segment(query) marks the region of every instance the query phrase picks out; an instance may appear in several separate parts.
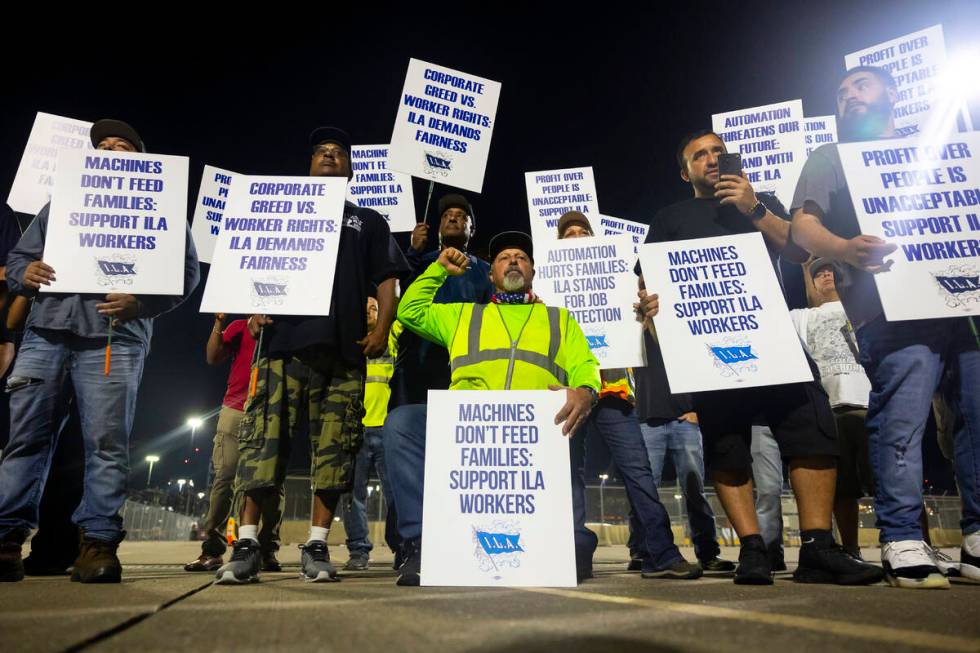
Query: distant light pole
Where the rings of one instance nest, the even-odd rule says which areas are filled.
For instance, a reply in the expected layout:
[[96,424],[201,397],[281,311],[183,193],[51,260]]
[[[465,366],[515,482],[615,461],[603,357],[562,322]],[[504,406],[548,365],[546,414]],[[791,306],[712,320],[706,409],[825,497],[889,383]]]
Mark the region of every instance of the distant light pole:
[[600,488],[600,505],[601,521],[604,525],[605,522],[604,503],[604,488],[605,484],[608,479],[608,474],[599,474],[599,478],[601,479]]
[[193,448],[196,429],[202,425],[204,420],[199,417],[191,417],[186,420],[186,425],[191,428],[191,447]]
[[156,455],[145,455],[145,460],[148,464],[147,487],[151,486],[150,485],[153,467],[154,463],[159,462],[160,457]]

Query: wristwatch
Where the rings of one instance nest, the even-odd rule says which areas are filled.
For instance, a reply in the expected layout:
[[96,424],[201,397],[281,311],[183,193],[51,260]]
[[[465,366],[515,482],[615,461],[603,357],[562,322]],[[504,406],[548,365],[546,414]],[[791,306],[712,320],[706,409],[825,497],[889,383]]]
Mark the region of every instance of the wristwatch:
[[757,203],[753,207],[748,215],[752,219],[760,219],[764,217],[767,212],[767,208],[761,201],[757,201]]
[[591,401],[590,408],[594,408],[598,402],[599,398],[598,393],[595,389],[590,386],[579,386],[579,388],[588,390],[591,396]]

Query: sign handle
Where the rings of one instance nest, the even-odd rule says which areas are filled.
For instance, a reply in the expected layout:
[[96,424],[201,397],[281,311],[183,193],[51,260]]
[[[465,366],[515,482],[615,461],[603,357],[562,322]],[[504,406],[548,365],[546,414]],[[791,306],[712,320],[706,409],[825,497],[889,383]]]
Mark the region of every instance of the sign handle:
[[434,181],[430,180],[425,208],[421,222],[425,223],[427,220],[428,212],[434,188]]

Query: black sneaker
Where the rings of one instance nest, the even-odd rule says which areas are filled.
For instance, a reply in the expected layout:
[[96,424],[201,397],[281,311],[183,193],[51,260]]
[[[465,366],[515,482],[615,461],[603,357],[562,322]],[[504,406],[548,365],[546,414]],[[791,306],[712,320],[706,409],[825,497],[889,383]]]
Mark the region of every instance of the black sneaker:
[[793,581],[801,583],[826,583],[844,585],[865,585],[877,583],[884,579],[885,573],[882,568],[864,561],[851,555],[842,547],[836,543],[830,546],[820,547],[812,545],[803,545],[800,550],[799,563],[793,574]]
[[25,573],[23,561],[21,556],[22,546],[14,542],[0,541],[0,582],[14,582],[21,581],[24,577]]
[[703,573],[702,567],[698,564],[694,563],[690,563],[682,558],[673,562],[665,568],[651,571],[642,571],[642,578],[653,579],[651,578],[682,580],[693,580],[701,577]]
[[957,568],[957,572],[956,576],[961,580],[972,583],[980,583],[980,556],[973,556],[963,546],[960,553],[960,562]]
[[399,576],[396,583],[399,586],[420,586],[420,575],[421,553],[419,540],[413,540],[403,542],[403,551],[404,561],[399,570]]
[[626,570],[629,572],[642,571],[642,559],[640,558],[631,557]]
[[773,585],[772,569],[768,552],[764,545],[759,545],[753,542],[746,543],[743,541],[740,551],[739,560],[734,579],[734,584],[745,585]]
[[768,553],[771,570],[774,572],[783,572],[788,570],[785,562],[783,546],[781,542],[776,541],[768,546]]
[[262,556],[259,543],[249,538],[236,540],[233,545],[233,552],[230,561],[217,570],[215,584],[240,584],[258,582],[258,575],[261,565]]
[[735,563],[716,557],[709,559],[699,561],[702,568],[705,572],[719,573],[735,571],[736,567]]
[[302,550],[300,578],[308,582],[339,582],[336,568],[331,563],[327,543],[321,540],[314,540],[298,546]]
[[392,570],[398,571],[404,562],[404,557],[401,546],[394,553],[394,558],[392,566]]
[[363,571],[369,569],[369,554],[362,551],[357,551],[350,553],[349,558],[343,569],[347,571]]

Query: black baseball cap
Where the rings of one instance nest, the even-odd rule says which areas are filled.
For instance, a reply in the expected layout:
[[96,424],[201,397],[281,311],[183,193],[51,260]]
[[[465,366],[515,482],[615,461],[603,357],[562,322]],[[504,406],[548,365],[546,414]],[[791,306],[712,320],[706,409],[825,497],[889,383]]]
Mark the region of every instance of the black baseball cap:
[[490,261],[493,262],[500,253],[505,250],[514,248],[522,250],[533,262],[533,246],[531,237],[526,233],[518,231],[506,231],[495,235],[489,242]]
[[332,142],[337,144],[344,148],[349,155],[351,151],[351,139],[348,133],[339,128],[331,126],[321,126],[313,130],[309,137],[309,146],[314,147],[325,142]]
[[131,125],[122,121],[113,119],[100,119],[94,123],[90,130],[90,137],[93,147],[97,147],[102,140],[107,137],[113,137],[122,138],[130,142],[138,150],[142,152],[146,152],[146,147],[138,133]]
[[460,194],[447,194],[441,197],[438,203],[438,212],[440,217],[448,208],[458,208],[464,211],[472,217],[472,208],[466,197]]

